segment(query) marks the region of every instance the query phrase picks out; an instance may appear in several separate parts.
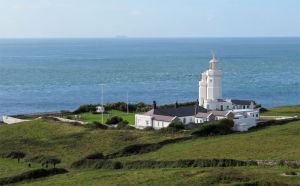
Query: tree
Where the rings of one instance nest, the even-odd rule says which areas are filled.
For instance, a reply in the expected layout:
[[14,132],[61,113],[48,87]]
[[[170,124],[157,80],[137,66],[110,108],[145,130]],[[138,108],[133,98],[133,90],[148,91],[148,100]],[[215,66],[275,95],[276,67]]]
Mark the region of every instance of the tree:
[[62,162],[61,161],[61,160],[57,158],[50,158],[48,161],[49,163],[53,165],[54,169],[56,165]]
[[13,151],[9,153],[7,157],[14,159],[17,159],[19,164],[20,160],[20,159],[24,158],[26,155],[24,152],[19,151]]
[[112,117],[108,119],[107,118],[106,124],[117,124],[122,122],[123,120],[124,119],[118,116],[114,116]]

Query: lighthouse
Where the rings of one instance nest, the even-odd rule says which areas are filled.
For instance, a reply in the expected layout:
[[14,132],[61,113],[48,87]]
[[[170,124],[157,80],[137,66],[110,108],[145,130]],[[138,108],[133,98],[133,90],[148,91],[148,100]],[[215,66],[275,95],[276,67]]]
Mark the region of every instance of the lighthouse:
[[199,105],[205,107],[203,108],[212,109],[216,109],[217,106],[220,99],[222,99],[222,88],[221,77],[222,73],[221,72],[218,68],[219,61],[217,59],[214,53],[212,51],[212,58],[209,62],[209,66],[210,66],[208,70],[202,73],[201,78],[199,82]]

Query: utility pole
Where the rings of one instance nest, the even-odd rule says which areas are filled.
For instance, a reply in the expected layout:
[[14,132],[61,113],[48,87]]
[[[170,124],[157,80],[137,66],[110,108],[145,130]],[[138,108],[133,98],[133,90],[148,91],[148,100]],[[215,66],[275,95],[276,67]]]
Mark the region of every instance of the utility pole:
[[104,88],[104,84],[100,84],[101,86],[101,100],[102,110],[103,108],[102,113],[102,122],[100,123],[104,124],[104,103],[103,102],[104,98],[103,100]]
[[128,89],[127,91],[127,115],[129,112],[129,102],[128,93]]

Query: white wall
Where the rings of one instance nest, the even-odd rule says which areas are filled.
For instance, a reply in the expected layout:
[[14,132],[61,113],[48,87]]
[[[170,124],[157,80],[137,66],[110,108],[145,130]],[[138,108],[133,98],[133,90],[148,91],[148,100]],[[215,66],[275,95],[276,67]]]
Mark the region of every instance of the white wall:
[[164,128],[169,126],[170,122],[162,121],[153,120],[153,128],[155,129],[159,129]]
[[138,114],[136,114],[135,117],[135,127],[141,129],[148,127],[152,127],[152,121],[151,116],[142,115]]
[[195,117],[193,116],[187,116],[185,117],[179,117],[179,118],[183,124],[185,124],[194,123],[195,121]]

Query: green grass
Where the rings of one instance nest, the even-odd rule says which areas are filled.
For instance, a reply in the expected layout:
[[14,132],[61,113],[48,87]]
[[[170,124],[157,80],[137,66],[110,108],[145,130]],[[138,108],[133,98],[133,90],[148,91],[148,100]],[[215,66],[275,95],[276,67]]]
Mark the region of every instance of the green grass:
[[[124,130],[98,130],[56,122],[52,123],[42,120],[36,120],[13,125],[0,125],[0,153],[18,150],[27,153],[26,159],[39,155],[55,156],[62,159],[62,163],[58,166],[68,168],[70,172],[66,174],[23,182],[24,185],[230,185],[240,183],[259,181],[266,181],[291,184],[300,184],[300,177],[284,177],[280,175],[287,171],[300,172],[300,169],[293,169],[286,167],[269,167],[265,166],[259,167],[195,168],[157,169],[121,170],[95,170],[83,169],[77,170],[69,169],[71,163],[91,153],[100,152],[107,154],[115,152],[131,144],[152,143],[172,138],[184,136],[189,133],[176,133],[163,135],[154,131]],[[135,160],[166,160],[228,158],[243,160],[269,159],[274,160],[300,160],[300,121],[283,125],[271,126],[255,131],[243,133],[238,133],[222,136],[200,138],[167,145],[156,151],[149,153],[125,157],[117,159],[122,161]],[[36,168],[40,168],[40,164],[33,164],[33,168],[28,168],[28,164],[23,160],[18,165],[17,160],[5,159],[0,159],[0,178],[15,175]],[[270,109],[269,114],[278,113],[295,115],[298,111],[299,106],[285,107]],[[134,113],[127,114],[119,111],[111,111],[111,115],[105,115],[105,119],[117,114],[130,122],[134,123]],[[83,120],[88,122],[101,121],[101,115],[86,113],[81,115]]]
[[69,124],[57,123],[51,123],[41,120],[36,120],[13,125],[4,125],[0,126],[0,153],[3,153],[17,150],[25,152],[27,155],[27,159],[39,155],[44,155],[55,156],[62,159],[62,166],[67,167],[74,161],[80,159],[86,155],[96,152],[101,152],[105,154],[111,153],[121,149],[130,144],[143,143],[150,143],[184,135],[180,134],[161,135],[154,131],[123,130],[102,130],[90,129],[78,126],[73,126]]
[[300,177],[284,177],[280,175],[286,171],[292,169],[284,167],[235,167],[231,168],[197,168],[165,169],[153,169],[131,170],[95,170],[73,171],[67,174],[55,176],[51,177],[23,183],[25,185],[107,185],[105,186],[112,185],[204,185],[225,185],[258,181],[266,181],[284,183],[295,184],[300,182]]
[[[134,125],[135,121],[135,114],[137,113],[128,113],[116,110],[111,110],[107,112],[109,113],[103,114],[103,119],[104,123],[105,123],[107,119],[113,117],[113,116],[117,116],[121,117],[125,120],[129,122],[130,125]],[[102,114],[84,113],[77,115],[79,120],[86,122],[92,123],[96,121],[99,122],[103,121],[102,120]],[[74,115],[72,115],[68,117],[70,117],[73,119],[78,119],[74,117],[76,116]]]
[[294,122],[285,125],[277,126],[271,126],[257,131],[245,133],[240,133],[222,136],[212,137],[200,138],[166,146],[157,151],[145,154],[132,156],[120,159],[125,160],[168,160],[191,159],[201,159],[224,158],[229,158],[241,160],[261,159],[266,160],[270,159],[273,160],[300,160],[300,121]]
[[284,106],[269,108],[267,112],[262,113],[262,116],[300,116],[300,105],[295,105],[291,106]]
[[32,163],[31,164],[31,168],[28,167],[28,162],[26,162],[23,160],[21,160],[19,164],[17,161],[18,160],[8,159],[4,159],[0,158],[0,178],[11,176],[13,176],[20,173],[21,172],[23,172],[34,169],[35,168],[40,168],[40,165]]

